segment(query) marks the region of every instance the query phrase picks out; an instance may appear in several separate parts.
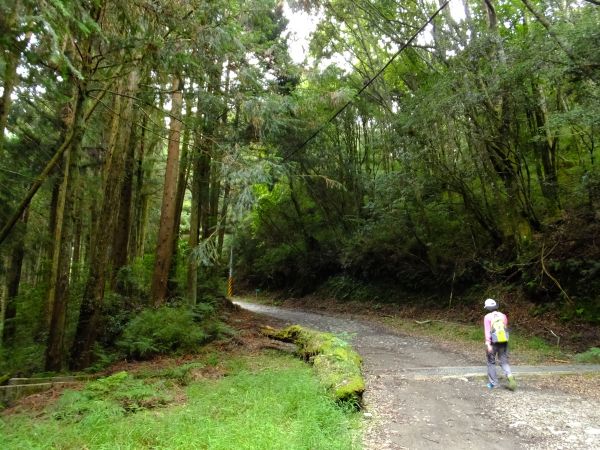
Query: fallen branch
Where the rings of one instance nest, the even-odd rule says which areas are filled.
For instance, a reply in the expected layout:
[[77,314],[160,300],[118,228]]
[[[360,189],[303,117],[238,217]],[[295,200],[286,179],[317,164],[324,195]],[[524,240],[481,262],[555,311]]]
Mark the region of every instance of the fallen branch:
[[[544,244],[542,244],[542,247],[540,259],[542,269],[542,273],[547,275],[555,284],[558,287],[565,297],[568,303],[571,305],[573,304],[573,300],[570,297],[562,287],[556,278],[551,275],[548,271],[545,265],[544,258]],[[552,252],[556,246],[555,244],[555,247],[550,251]]]
[[547,328],[547,329],[553,336],[557,338],[557,342],[556,344],[557,348],[558,348],[560,344],[560,340],[561,338],[550,329]]
[[422,321],[415,320],[416,323],[420,325],[435,322],[445,322],[444,320],[436,319],[431,319]]
[[321,382],[337,401],[350,404],[356,408],[360,408],[360,403],[365,386],[361,371],[362,359],[358,353],[353,350],[348,343],[329,333],[322,333],[295,325],[279,330],[266,326],[261,330],[263,334],[273,339],[296,344],[298,349],[297,354],[314,366]]

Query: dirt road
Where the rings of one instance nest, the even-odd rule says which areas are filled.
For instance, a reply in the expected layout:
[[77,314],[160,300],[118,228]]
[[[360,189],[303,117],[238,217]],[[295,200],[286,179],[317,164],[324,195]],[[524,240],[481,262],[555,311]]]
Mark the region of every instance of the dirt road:
[[546,386],[545,380],[532,378],[533,374],[581,371],[600,372],[600,366],[574,367],[512,367],[519,382],[519,388],[515,393],[502,388],[489,391],[485,388],[483,355],[470,355],[444,350],[427,341],[393,332],[369,321],[254,304],[236,300],[239,306],[257,313],[268,315],[289,324],[296,323],[319,330],[335,333],[351,342],[364,359],[364,372],[367,388],[364,398],[365,408],[368,424],[364,437],[364,448],[373,450],[395,449],[600,449],[600,397],[585,391],[580,394]]

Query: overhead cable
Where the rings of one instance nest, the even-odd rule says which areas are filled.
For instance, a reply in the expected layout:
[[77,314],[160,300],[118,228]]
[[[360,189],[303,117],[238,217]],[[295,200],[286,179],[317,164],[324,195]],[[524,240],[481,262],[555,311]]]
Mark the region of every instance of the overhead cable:
[[429,18],[392,56],[382,68],[371,78],[365,83],[361,89],[357,92],[353,98],[346,103],[338,110],[307,139],[300,145],[289,153],[284,156],[283,161],[286,161],[301,150],[319,134],[320,134],[327,125],[332,122],[357,98],[386,70],[389,66],[418,36],[435,18],[450,2],[450,0],[446,0]]

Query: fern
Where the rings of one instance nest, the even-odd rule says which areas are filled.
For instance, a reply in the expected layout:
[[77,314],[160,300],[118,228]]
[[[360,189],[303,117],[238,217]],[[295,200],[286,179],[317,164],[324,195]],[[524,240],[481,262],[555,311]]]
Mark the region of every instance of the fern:
[[204,330],[202,325],[195,321],[198,316],[186,307],[173,308],[169,307],[163,307],[156,310],[152,309],[144,310],[126,326],[122,337],[117,344],[129,357],[145,359],[158,354],[164,354],[174,352],[187,352],[196,350],[200,344],[207,341],[211,335]]

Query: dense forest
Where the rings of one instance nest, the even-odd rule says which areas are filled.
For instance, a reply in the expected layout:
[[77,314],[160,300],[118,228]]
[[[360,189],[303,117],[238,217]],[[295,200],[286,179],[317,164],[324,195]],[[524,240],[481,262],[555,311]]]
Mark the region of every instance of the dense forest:
[[[597,1],[514,0],[451,1],[339,0],[324,2],[157,0],[0,0],[0,298],[2,303],[0,373],[82,369],[104,358],[116,347],[137,356],[161,350],[140,338],[146,328],[201,322],[211,314],[217,297],[224,294],[229,262],[245,288],[279,290],[299,296],[321,289],[333,295],[351,296],[381,290],[397,293],[389,301],[402,301],[402,293],[455,298],[481,295],[490,285],[514,290],[538,306],[537,312],[558,311],[565,320],[600,322],[600,172],[595,154],[600,134],[600,7]],[[317,24],[304,63],[296,63],[289,54],[286,8],[307,12]],[[212,322],[187,338],[208,339],[226,328]]]

